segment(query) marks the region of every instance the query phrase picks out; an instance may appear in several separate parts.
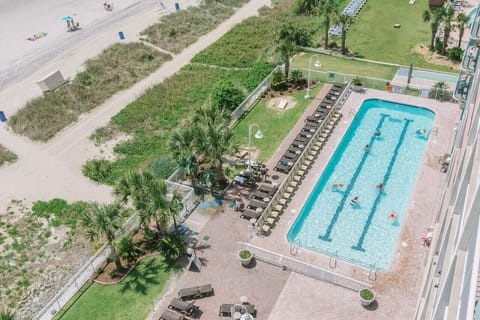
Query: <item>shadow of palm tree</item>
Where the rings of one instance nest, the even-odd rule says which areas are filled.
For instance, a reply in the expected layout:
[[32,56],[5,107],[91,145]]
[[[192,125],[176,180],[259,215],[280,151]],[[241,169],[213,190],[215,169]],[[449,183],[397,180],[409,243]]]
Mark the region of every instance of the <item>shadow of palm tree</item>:
[[121,292],[123,293],[127,291],[134,291],[137,293],[144,295],[147,293],[148,288],[152,285],[159,284],[157,278],[159,271],[163,269],[163,266],[158,259],[148,259],[143,261],[132,270],[130,274],[122,281],[122,285]]

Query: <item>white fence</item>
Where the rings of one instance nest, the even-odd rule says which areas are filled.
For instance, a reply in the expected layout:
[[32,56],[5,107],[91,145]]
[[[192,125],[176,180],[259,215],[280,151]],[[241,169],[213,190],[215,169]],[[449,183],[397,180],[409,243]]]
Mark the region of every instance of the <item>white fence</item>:
[[354,291],[358,291],[365,288],[371,288],[373,285],[348,277],[344,276],[308,263],[267,250],[247,243],[240,242],[238,243],[243,249],[247,249],[253,254],[256,259],[275,265],[284,269],[286,269],[323,281],[349,289]]

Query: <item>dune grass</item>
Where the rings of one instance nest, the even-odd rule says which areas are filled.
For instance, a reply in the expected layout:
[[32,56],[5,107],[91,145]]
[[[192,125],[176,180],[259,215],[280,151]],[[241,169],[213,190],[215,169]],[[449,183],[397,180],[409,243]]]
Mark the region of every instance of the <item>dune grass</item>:
[[[413,5],[409,5],[407,0],[369,0],[356,18],[347,33],[347,47],[359,57],[380,61],[396,63],[403,65],[408,65],[413,62],[415,67],[439,70],[442,71],[453,71],[449,67],[437,65],[426,62],[424,58],[417,54],[413,54],[413,48],[418,44],[429,45],[431,37],[430,27],[428,23],[423,23],[422,13],[428,9],[428,1],[418,1]],[[394,28],[393,24],[400,24],[401,28]]]
[[[271,157],[288,134],[295,125],[300,117],[312,101],[312,99],[304,99],[305,91],[303,91],[292,95],[296,103],[293,108],[284,110],[279,110],[267,107],[268,98],[260,100],[257,103],[245,117],[238,123],[234,129],[234,134],[237,141],[243,146],[248,146],[248,127],[254,123],[258,124],[263,135],[263,139],[256,139],[252,138],[251,143],[251,147],[259,151],[256,161],[265,162]],[[319,84],[310,91],[312,96],[316,96],[324,84]]]
[[[317,57],[313,57],[311,69],[326,72],[334,71],[336,72],[374,78],[391,80],[398,69],[398,67],[360,61],[357,61],[347,57],[339,57],[330,55],[316,54]],[[306,53],[294,57],[292,64],[293,67],[302,68],[308,68],[309,58],[314,54]],[[321,67],[315,67],[314,64],[318,59],[321,63]]]
[[76,121],[79,115],[89,111],[98,106],[119,91],[128,88],[154,71],[164,62],[171,59],[171,56],[157,51],[141,43],[118,44],[106,48],[98,57],[85,62],[85,71],[81,72],[69,83],[52,92],[46,94],[29,102],[9,119],[9,124],[16,133],[24,135],[35,141],[46,141],[68,125]]
[[163,291],[168,280],[171,274],[174,270],[165,263],[162,257],[159,255],[141,261],[137,266],[120,284],[104,286],[106,285],[93,284],[82,294],[64,314],[56,317],[56,319],[68,320],[72,319],[123,319],[127,320],[136,319],[145,319],[154,306],[153,303]]
[[235,1],[211,1],[204,3],[197,7],[190,7],[184,10],[177,11],[161,18],[160,22],[149,27],[140,34],[146,37],[147,41],[163,49],[173,53],[179,53],[185,48],[194,43],[201,37],[217,27],[222,22],[231,16],[235,11],[234,7],[241,7],[247,0],[239,0]]
[[17,159],[17,155],[6,148],[2,145],[0,143],[0,166],[4,165],[2,164],[12,163],[16,161]]

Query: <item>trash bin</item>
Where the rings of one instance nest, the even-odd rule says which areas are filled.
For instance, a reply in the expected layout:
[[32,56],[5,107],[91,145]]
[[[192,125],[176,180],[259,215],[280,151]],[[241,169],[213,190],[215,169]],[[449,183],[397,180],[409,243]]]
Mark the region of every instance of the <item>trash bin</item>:
[[119,32],[119,34],[118,32],[120,40],[124,40],[125,38],[125,36],[123,32]]
[[7,119],[4,112],[2,111],[0,111],[0,121],[2,122],[6,122],[7,120]]
[[177,1],[175,4],[175,8],[177,11],[180,10],[180,5]]

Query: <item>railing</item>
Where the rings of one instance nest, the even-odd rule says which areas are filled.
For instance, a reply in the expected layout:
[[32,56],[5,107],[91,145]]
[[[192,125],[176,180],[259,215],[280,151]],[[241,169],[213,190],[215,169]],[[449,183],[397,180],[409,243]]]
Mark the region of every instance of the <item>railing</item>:
[[244,249],[248,249],[254,256],[257,259],[273,265],[299,273],[309,277],[340,286],[354,291],[358,291],[365,288],[372,288],[371,284],[338,274],[328,270],[279,254],[247,243],[239,242],[239,246]]
[[479,54],[479,48],[477,45],[477,41],[471,40],[470,40],[468,44],[463,57],[461,67],[462,65],[462,70],[469,72],[474,72],[476,68],[477,63]]
[[269,83],[271,75],[279,69],[281,68],[281,66],[277,66],[257,87],[254,91],[247,96],[244,100],[232,113],[232,124],[236,123],[243,115],[243,114],[249,110],[263,93],[269,87]]
[[[475,15],[474,21],[472,24],[471,29],[471,33],[470,35],[472,39],[479,39],[480,37],[480,9],[478,9]],[[480,6],[478,7],[480,8]]]
[[457,100],[462,101],[462,102],[466,100],[473,80],[473,74],[467,72],[461,71],[458,77],[457,83],[454,94],[454,98]]

